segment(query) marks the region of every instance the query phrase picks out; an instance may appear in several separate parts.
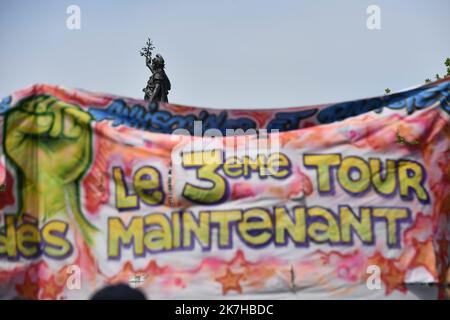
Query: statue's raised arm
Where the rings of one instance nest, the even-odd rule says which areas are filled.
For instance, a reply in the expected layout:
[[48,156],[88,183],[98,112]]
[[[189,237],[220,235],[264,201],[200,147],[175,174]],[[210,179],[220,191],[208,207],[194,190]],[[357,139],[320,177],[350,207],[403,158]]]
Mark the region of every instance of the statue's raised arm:
[[146,46],[141,49],[140,54],[140,55],[145,57],[146,59],[146,63],[147,67],[151,70],[152,74],[154,71],[152,65],[152,52],[155,47],[154,47],[153,43],[149,37],[146,43]]

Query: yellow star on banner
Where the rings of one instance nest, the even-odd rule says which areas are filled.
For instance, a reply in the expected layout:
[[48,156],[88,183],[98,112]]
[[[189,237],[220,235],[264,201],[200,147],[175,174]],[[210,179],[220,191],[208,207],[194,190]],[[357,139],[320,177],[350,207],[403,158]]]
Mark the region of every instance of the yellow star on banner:
[[59,294],[63,291],[64,285],[61,285],[57,283],[55,278],[53,275],[44,285],[43,287],[42,296],[43,299],[51,299],[53,300],[57,298]]
[[431,274],[436,278],[438,277],[436,270],[436,259],[432,239],[430,239],[425,242],[421,243],[415,239],[413,241],[413,245],[416,251],[413,261],[411,262],[410,269],[422,266]]
[[39,288],[38,283],[33,281],[32,281],[31,277],[27,274],[26,273],[25,278],[23,284],[19,285],[18,283],[16,286],[16,290],[20,297],[27,299],[31,299],[32,300],[37,299]]
[[228,267],[226,273],[224,276],[214,279],[218,282],[222,284],[222,287],[223,295],[226,295],[228,291],[233,290],[238,291],[236,292],[242,293],[242,289],[240,285],[239,281],[244,278],[243,274],[236,273],[236,274],[232,272]]
[[404,280],[405,272],[399,269],[392,263],[389,264],[388,272],[383,274],[382,275],[382,280],[383,278],[386,285],[386,294],[388,295],[394,291],[394,290],[398,290],[402,292],[406,292],[406,288],[404,284]]

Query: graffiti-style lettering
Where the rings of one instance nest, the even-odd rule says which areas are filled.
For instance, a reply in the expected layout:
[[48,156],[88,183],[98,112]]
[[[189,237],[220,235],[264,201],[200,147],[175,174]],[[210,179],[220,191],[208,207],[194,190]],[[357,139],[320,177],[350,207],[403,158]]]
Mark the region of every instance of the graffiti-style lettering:
[[[421,204],[429,204],[430,198],[425,186],[426,176],[426,171],[422,165],[412,160],[403,159],[395,160],[386,159],[384,166],[381,159],[371,158],[368,161],[359,157],[353,156],[343,157],[339,154],[304,154],[303,159],[305,167],[316,171],[317,183],[319,193],[323,195],[334,194],[335,190],[335,181],[337,180],[342,189],[352,196],[358,197],[369,191],[373,187],[378,194],[384,197],[393,197],[397,192],[404,201],[413,201],[414,195]],[[386,172],[382,178],[382,167]]]
[[133,180],[133,187],[134,193],[129,189],[125,180],[125,175],[123,171],[120,167],[113,167],[113,174],[116,190],[115,194],[116,198],[116,206],[119,211],[124,211],[135,210],[140,207],[139,202],[141,201],[148,206],[155,206],[163,203],[165,196],[163,189],[161,175],[159,171],[155,168],[150,166],[145,166],[140,168],[134,173]]
[[[349,205],[340,205],[335,213],[332,209],[319,206],[296,206],[289,209],[280,205],[269,209],[255,207],[242,210],[223,210],[201,211],[196,215],[188,211],[175,211],[170,214],[152,213],[145,216],[133,217],[128,225],[124,225],[119,217],[109,219],[108,242],[108,255],[110,259],[120,259],[122,255],[122,248],[133,248],[134,257],[144,257],[148,254],[168,252],[175,250],[194,250],[199,247],[202,251],[209,251],[214,248],[225,249],[232,249],[236,245],[232,240],[238,238],[243,245],[253,248],[262,248],[270,245],[281,246],[288,246],[290,242],[299,247],[307,247],[312,243],[320,245],[347,246],[357,241],[366,246],[375,245],[376,241],[385,241],[388,247],[397,248],[401,246],[401,233],[405,230],[404,225],[411,222],[411,214],[408,208],[384,207],[360,207],[358,215]],[[376,239],[375,228],[379,225],[385,227],[386,239]]]
[[238,157],[234,156],[228,158],[224,161],[224,152],[217,149],[209,151],[187,152],[182,154],[182,167],[188,170],[196,170],[196,177],[199,182],[189,182],[185,184],[182,194],[185,198],[195,203],[208,204],[222,203],[227,199],[229,192],[229,182],[226,178],[239,178],[250,179],[254,173],[261,179],[265,179],[269,177],[276,179],[284,179],[290,176],[291,172],[291,163],[288,157],[281,153],[273,153],[269,155],[259,154],[254,158],[247,156]]
[[0,258],[5,257],[9,260],[18,260],[20,256],[29,259],[35,259],[43,254],[51,258],[58,259],[62,259],[69,256],[72,252],[73,247],[68,239],[66,238],[69,227],[68,223],[63,221],[55,220],[50,221],[43,225],[41,229],[36,223],[22,222],[14,215],[6,214],[4,216],[5,223],[3,227],[4,232],[0,232]]

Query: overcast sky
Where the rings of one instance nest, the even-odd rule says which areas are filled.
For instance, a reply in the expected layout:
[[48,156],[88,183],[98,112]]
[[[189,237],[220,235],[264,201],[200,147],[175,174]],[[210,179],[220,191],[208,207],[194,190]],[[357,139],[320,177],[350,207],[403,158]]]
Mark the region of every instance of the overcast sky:
[[[422,83],[424,79],[445,71],[443,60],[450,55],[450,0],[444,0],[226,0],[70,0],[0,0],[0,96],[5,96],[13,91],[35,83],[49,83],[140,98],[150,72],[138,52],[150,35],[166,62],[166,71],[173,85],[168,100],[177,103],[197,106],[226,108],[281,107],[343,101],[383,94],[385,87],[398,90]],[[366,25],[367,16],[366,9],[371,3],[381,7],[381,30],[369,30]],[[66,28],[67,8],[72,3],[81,8],[81,30],[70,30]]]

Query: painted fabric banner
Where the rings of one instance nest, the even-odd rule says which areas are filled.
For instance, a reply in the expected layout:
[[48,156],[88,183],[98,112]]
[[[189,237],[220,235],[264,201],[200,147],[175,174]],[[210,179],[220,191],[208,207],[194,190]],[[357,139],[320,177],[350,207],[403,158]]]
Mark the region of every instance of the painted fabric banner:
[[390,298],[423,298],[424,283],[434,284],[426,287],[428,298],[445,298],[444,284],[449,264],[450,160],[450,82],[448,78],[438,82],[391,95],[342,103],[298,108],[262,110],[216,110],[155,103],[47,85],[37,85],[14,93],[0,102],[0,184],[0,298],[65,299],[88,298],[96,290],[108,284],[123,282],[138,286],[152,299],[201,298],[205,299]]

